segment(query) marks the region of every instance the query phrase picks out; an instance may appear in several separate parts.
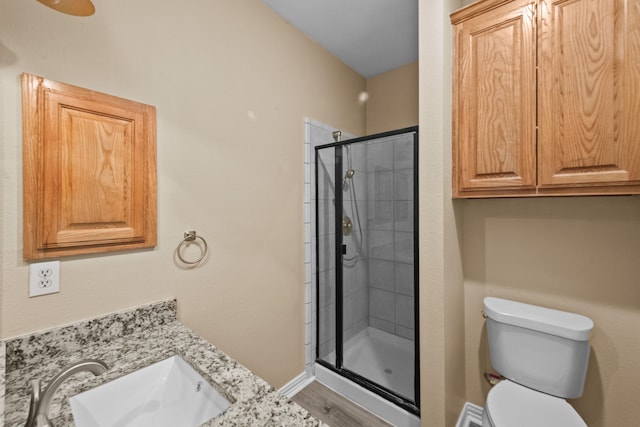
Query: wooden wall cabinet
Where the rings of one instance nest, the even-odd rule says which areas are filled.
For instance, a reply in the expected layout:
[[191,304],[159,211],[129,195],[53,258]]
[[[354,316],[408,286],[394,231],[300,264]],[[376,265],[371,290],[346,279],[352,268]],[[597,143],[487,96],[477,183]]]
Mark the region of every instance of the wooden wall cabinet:
[[23,121],[23,202],[24,209],[23,236],[23,257],[28,260],[154,247],[157,239],[156,200],[156,120],[155,107],[49,80],[25,73],[22,77]]
[[565,195],[640,194],[640,41],[640,2],[621,0],[480,0],[452,14],[451,21],[454,26],[453,121],[453,195],[460,198]]

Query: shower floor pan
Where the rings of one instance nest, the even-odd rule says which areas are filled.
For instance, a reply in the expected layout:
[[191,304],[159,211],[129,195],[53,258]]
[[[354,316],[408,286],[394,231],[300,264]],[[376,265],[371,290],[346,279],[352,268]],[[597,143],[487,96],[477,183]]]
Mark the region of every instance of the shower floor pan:
[[414,342],[410,340],[396,336],[372,327],[367,327],[349,340],[345,342],[343,363],[344,367],[408,399],[413,400],[414,390]]
[[[413,355],[414,349],[413,341],[396,336],[372,327],[368,327],[349,340],[345,342],[343,364],[348,369],[403,396],[413,397],[414,363]],[[420,418],[366,389],[319,364],[315,364],[315,376],[316,380],[356,403],[397,427],[420,427]],[[327,359],[335,361],[335,354],[331,354]]]

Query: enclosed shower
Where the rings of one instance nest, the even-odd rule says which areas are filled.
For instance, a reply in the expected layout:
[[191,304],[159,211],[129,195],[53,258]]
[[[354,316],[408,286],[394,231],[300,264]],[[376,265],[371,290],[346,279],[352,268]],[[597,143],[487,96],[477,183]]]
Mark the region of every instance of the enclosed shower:
[[339,131],[333,133],[334,142],[315,146],[315,203],[316,341],[316,364],[380,397],[403,410],[415,415],[419,413],[417,236],[417,153],[418,129],[414,127],[360,138],[342,139]]

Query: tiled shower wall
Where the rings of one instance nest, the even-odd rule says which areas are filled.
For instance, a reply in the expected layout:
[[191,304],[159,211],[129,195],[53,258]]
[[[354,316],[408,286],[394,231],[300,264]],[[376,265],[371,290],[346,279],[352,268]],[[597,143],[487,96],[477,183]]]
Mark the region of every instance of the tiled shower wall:
[[414,339],[414,224],[413,205],[414,201],[413,162],[413,136],[405,134],[381,139],[367,145],[367,160],[368,190],[367,194],[369,218],[367,222],[369,270],[369,326],[412,340]]

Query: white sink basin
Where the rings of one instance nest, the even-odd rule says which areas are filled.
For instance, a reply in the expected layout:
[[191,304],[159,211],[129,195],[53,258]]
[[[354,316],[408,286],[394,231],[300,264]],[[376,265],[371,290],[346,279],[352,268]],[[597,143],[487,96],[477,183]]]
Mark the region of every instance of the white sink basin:
[[70,402],[76,427],[176,427],[195,427],[223,413],[230,405],[229,401],[209,384],[204,378],[179,356],[174,356],[72,397]]

